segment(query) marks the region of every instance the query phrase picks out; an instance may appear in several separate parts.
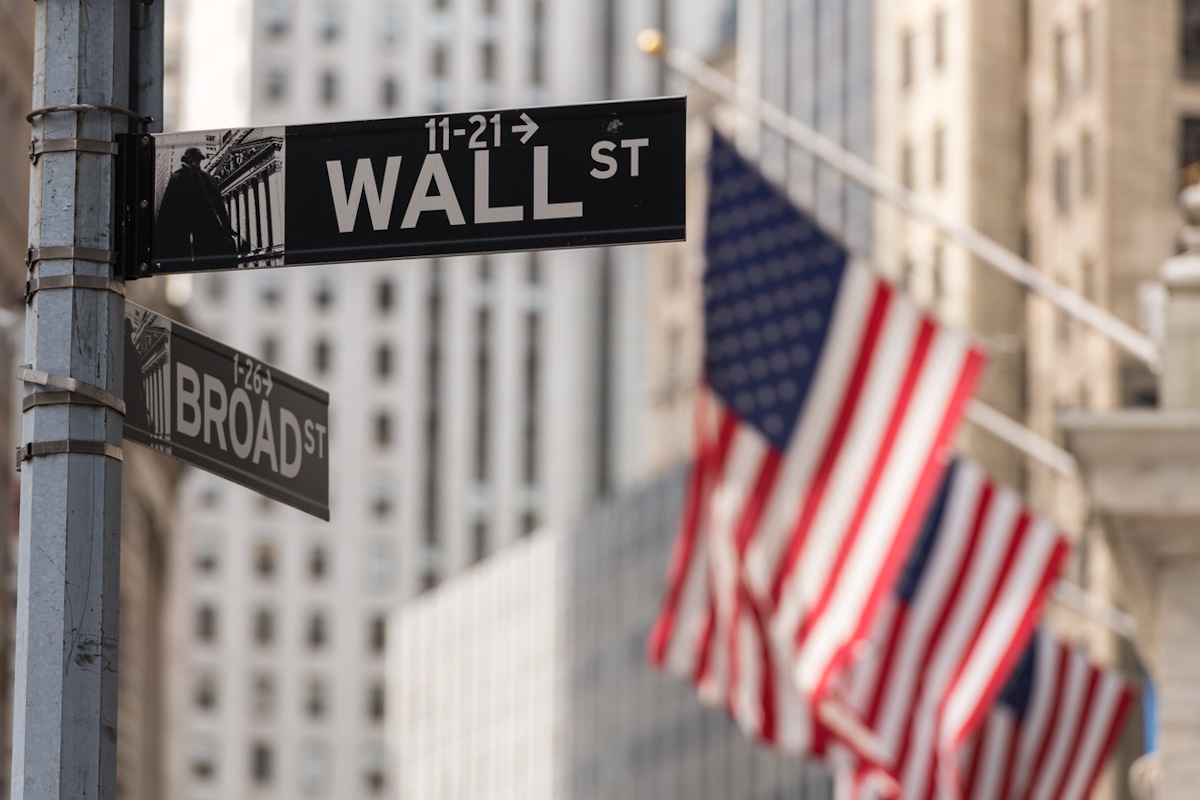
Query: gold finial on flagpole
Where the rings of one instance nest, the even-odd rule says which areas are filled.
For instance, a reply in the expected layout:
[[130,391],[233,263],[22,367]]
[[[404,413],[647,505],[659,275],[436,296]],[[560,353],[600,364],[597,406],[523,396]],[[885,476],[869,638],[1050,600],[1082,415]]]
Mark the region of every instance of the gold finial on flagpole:
[[660,58],[664,56],[666,51],[666,41],[661,31],[652,28],[648,28],[641,31],[637,37],[637,45],[643,53]]

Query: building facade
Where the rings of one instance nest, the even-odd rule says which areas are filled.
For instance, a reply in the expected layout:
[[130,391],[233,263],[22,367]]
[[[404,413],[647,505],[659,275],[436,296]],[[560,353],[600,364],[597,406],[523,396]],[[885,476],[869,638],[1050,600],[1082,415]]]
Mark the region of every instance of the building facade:
[[598,800],[604,798],[825,800],[832,797],[830,781],[819,763],[781,755],[749,742],[724,711],[703,706],[690,686],[646,666],[645,642],[658,610],[684,482],[681,469],[607,504],[565,529],[547,528],[393,613],[387,684],[398,706],[388,728],[398,756],[398,785],[402,797],[507,800]]
[[[399,785],[383,736],[390,705],[384,686],[387,612],[543,525],[566,525],[601,495],[633,484],[641,474],[642,341],[644,334],[643,248],[488,255],[279,270],[251,270],[197,276],[188,310],[198,328],[330,391],[331,523],[321,523],[197,472],[181,493],[185,532],[171,555],[168,795],[194,797],[394,797]],[[638,29],[665,21],[689,46],[703,50],[716,41],[723,4],[616,0],[386,0],[358,3],[323,0],[227,0],[182,5],[178,126],[201,129],[358,119],[659,94],[663,76],[632,44]],[[269,202],[270,178],[242,185],[236,164],[228,171],[231,216]],[[271,250],[271,231],[247,230],[249,242]],[[213,162],[238,145],[214,137]]]

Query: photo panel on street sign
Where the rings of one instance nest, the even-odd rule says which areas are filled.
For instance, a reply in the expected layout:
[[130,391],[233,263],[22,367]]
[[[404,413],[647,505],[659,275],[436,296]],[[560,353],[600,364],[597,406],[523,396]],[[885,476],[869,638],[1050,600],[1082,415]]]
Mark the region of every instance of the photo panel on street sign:
[[[137,159],[125,205],[130,224],[122,234],[137,243],[125,271],[128,277],[187,272],[682,240],[685,234],[685,97],[427,115],[418,117],[179,133],[129,138],[129,158]],[[137,213],[144,199],[149,212]]]

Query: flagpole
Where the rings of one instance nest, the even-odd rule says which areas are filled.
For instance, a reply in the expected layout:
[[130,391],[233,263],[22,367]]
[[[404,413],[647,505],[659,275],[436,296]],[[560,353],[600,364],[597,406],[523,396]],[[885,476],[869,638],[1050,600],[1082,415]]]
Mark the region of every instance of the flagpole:
[[925,221],[947,238],[959,244],[985,262],[1044,297],[1055,306],[1089,326],[1144,362],[1156,373],[1161,372],[1161,354],[1157,342],[1103,308],[1052,280],[1029,262],[969,226],[955,222],[865,160],[851,153],[783,110],[741,87],[737,83],[685,51],[669,48],[660,32],[647,30],[638,36],[639,47],[648,54],[663,58],[669,68],[739,107],[741,111],[764,124],[911,216]]

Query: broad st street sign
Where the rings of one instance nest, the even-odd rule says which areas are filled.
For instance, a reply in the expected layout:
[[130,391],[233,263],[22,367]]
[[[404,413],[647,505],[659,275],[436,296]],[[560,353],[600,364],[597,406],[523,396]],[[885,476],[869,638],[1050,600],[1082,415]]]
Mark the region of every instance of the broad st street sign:
[[329,517],[328,393],[141,306],[127,301],[125,315],[125,438],[183,460],[328,521]]
[[133,136],[123,139],[122,259],[127,278],[170,273],[675,240],[684,239],[685,97],[349,122]]

